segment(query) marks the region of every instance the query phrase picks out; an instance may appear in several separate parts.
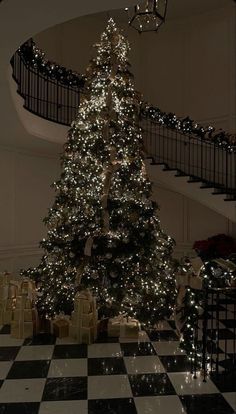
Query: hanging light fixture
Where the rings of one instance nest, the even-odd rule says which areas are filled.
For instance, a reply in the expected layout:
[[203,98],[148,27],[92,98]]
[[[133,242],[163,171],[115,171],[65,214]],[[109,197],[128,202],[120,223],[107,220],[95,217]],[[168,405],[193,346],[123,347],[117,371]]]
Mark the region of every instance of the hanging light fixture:
[[138,31],[139,33],[153,31],[157,31],[161,25],[165,20],[167,8],[167,0],[147,0],[131,8],[125,8],[129,15],[129,25]]

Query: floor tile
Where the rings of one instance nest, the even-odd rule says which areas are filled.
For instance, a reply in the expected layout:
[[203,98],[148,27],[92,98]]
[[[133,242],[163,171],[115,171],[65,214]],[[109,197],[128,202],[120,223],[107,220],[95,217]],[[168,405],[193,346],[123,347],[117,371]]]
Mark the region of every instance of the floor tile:
[[56,338],[56,340],[55,344],[58,345],[74,344],[78,344],[78,342],[75,338],[69,337],[65,337],[61,338]]
[[45,383],[45,379],[35,379],[29,378],[31,379],[13,379],[5,380],[0,390],[0,403],[11,403],[14,397],[14,402],[40,402],[41,400]]
[[0,331],[0,335],[3,334],[10,334],[10,325],[5,325],[1,327]]
[[152,331],[147,332],[149,337],[151,341],[178,341],[179,339],[179,338],[173,330],[163,330],[159,331],[155,330],[150,330]]
[[164,355],[183,355],[186,353],[181,349],[179,347],[180,341],[172,341],[168,342],[162,341],[159,342],[152,342],[152,344],[154,348],[159,356]]
[[26,338],[23,345],[27,345],[31,346],[36,345],[51,345],[55,344],[56,338],[55,336],[47,333],[42,333],[35,336],[28,338]]
[[36,403],[25,402],[21,403],[7,403],[1,404],[0,402],[0,413],[3,414],[38,414],[40,403],[38,402]]
[[211,374],[211,379],[213,382],[222,393],[225,392],[236,392],[236,370],[229,372],[223,372],[217,375],[216,373]]
[[0,379],[5,379],[11,367],[13,362],[11,361],[1,361],[0,364]]
[[[220,312],[219,310],[219,318],[220,320],[225,319],[226,319],[226,312],[221,310]],[[234,319],[234,313],[229,311],[227,313],[227,319]],[[214,310],[211,314],[212,316],[209,317],[217,318],[216,317],[216,313]]]
[[146,356],[138,357],[140,356],[136,357],[124,357],[124,360],[128,375],[129,374],[133,374],[152,373],[160,373],[165,372],[164,368],[160,361],[160,359],[156,356]]
[[19,339],[11,337],[9,334],[1,334],[0,339],[0,346],[22,346],[22,345],[24,341],[23,339]]
[[44,390],[42,400],[45,401],[49,401],[72,400],[87,400],[87,377],[64,377],[60,378],[47,378],[46,383]]
[[122,343],[120,344],[122,352],[124,356],[139,356],[156,355],[156,353],[151,343],[150,342],[146,342],[142,343]]
[[207,332],[208,337],[215,340],[218,334],[218,338],[221,339],[234,339],[235,336],[234,333],[227,329],[223,328],[224,329],[215,330],[217,329],[208,329]]
[[53,358],[54,359],[65,359],[70,358],[68,359],[75,358],[86,358],[87,356],[87,345],[83,344],[70,344],[68,345],[55,345],[54,349]]
[[169,395],[173,395],[176,394],[174,389],[166,373],[160,373],[158,374],[145,374],[129,375],[129,379],[134,397],[141,396]]
[[187,372],[191,371],[191,364],[186,355],[174,355],[169,356],[159,356],[160,358],[160,360],[164,367],[167,372]]
[[232,340],[233,339],[229,340],[226,341],[224,340],[219,340],[219,346],[222,351],[228,353],[228,354],[232,354],[235,353],[236,347],[236,340]]
[[[226,327],[219,321],[219,322],[218,324],[216,319],[208,319],[207,322],[207,328],[210,329],[216,329],[220,328],[221,329]],[[203,320],[199,320],[198,323],[199,328],[202,329],[203,325]]]
[[119,375],[126,374],[126,370],[123,358],[89,358],[88,361],[88,375]]
[[54,350],[54,346],[53,345],[49,345],[39,346],[35,345],[37,346],[22,346],[16,357],[15,361],[21,361],[44,360],[51,359]]
[[48,377],[72,377],[83,376],[87,376],[87,359],[85,358],[80,358],[78,359],[74,358],[72,359],[56,359],[52,360],[50,366],[48,374]]
[[198,374],[200,373],[197,374],[197,378],[193,378],[193,375],[190,373],[169,373],[168,376],[170,378],[171,382],[174,387],[176,392],[178,395],[199,394],[212,394],[220,392],[211,380],[208,377],[207,382],[203,382],[203,377]]
[[8,346],[7,347],[1,346],[0,349],[0,361],[10,361],[15,359],[20,349],[20,347],[16,347]]
[[105,399],[89,400],[88,403],[88,414],[137,414],[137,413],[134,402],[132,398],[115,398],[113,399]]
[[185,411],[180,401],[178,396],[172,395],[164,396],[145,397],[141,397],[135,398],[135,403],[137,410],[137,414],[185,414]]
[[112,376],[94,376],[88,377],[88,399],[100,399],[121,398],[131,398],[132,394],[129,381],[127,375],[116,375]]
[[233,409],[236,413],[236,392],[227,392],[222,394],[225,399],[228,403]]
[[231,329],[235,328],[236,330],[236,319],[224,319],[220,321],[222,322],[221,323],[228,328],[233,328]]
[[16,361],[13,363],[11,368],[7,376],[7,379],[18,379],[25,378],[23,379],[36,378],[46,378],[47,376],[48,371],[50,363],[50,361],[44,360],[46,361],[41,360],[35,361],[37,360],[33,361]]
[[119,341],[119,337],[108,337],[107,333],[102,333],[104,334],[99,334],[98,338],[96,339],[95,343],[118,343]]
[[187,395],[179,397],[187,413],[188,414],[198,414],[202,412],[209,414],[233,414],[232,408],[225,400],[221,394],[207,394],[203,395]]
[[146,332],[144,331],[140,331],[138,336],[138,340],[137,338],[133,338],[121,337],[119,338],[119,342],[121,343],[138,342],[138,343],[141,342],[150,342],[150,340]]
[[[207,308],[208,312],[216,312],[217,308],[217,305],[215,304],[211,304],[213,305],[208,305],[208,306]],[[224,306],[220,305],[219,304],[218,309],[219,311],[223,311],[225,310]]]
[[86,400],[82,400],[74,401],[76,400],[73,400],[69,401],[45,401],[41,402],[40,408],[38,414],[66,414],[64,413],[71,414],[88,414],[88,407],[87,409],[88,404]]
[[88,358],[111,357],[117,357],[122,356],[121,348],[119,343],[105,343],[103,344],[93,344],[88,346]]

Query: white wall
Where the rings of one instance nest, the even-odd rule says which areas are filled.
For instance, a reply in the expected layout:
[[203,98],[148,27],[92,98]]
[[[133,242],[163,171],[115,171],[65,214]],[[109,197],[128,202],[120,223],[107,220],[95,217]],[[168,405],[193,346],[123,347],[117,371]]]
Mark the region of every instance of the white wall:
[[217,234],[224,233],[235,237],[236,235],[234,225],[225,217],[204,206],[203,205],[184,196],[179,193],[159,185],[153,185],[153,197],[157,202],[160,208],[159,215],[163,229],[168,234],[176,240],[175,256],[178,258],[193,253],[192,248],[194,241],[204,239]]
[[[229,2],[228,7],[222,8],[181,20],[167,20],[165,25],[158,35],[150,34],[141,37],[141,64],[143,84],[141,85],[149,101],[156,104],[165,111],[175,112],[180,116],[189,116],[204,124],[211,123],[218,128],[222,128],[231,132],[236,132],[236,48],[236,8],[234,2]],[[148,76],[144,74],[148,67]]]
[[[0,186],[1,190],[0,217],[0,271],[6,270],[17,272],[22,268],[37,265],[42,253],[39,247],[39,241],[46,235],[46,230],[42,220],[47,214],[47,209],[51,207],[55,192],[50,188],[50,184],[59,177],[60,171],[58,157],[50,155],[40,155],[34,152],[27,152],[2,149],[0,151]],[[176,258],[186,254],[190,253],[194,241],[219,233],[233,234],[232,224],[224,217],[176,192],[154,184],[153,189],[153,197],[160,206],[159,215],[163,229],[176,240],[177,244],[175,251]]]
[[50,185],[58,176],[59,172],[59,165],[57,157],[41,155],[34,152],[25,152],[0,148],[0,186],[1,190],[0,213],[0,271],[5,270],[14,271],[18,270],[22,267],[27,267],[36,264],[38,261],[40,252],[39,247],[39,241],[44,237],[45,229],[42,220],[47,215],[47,210],[51,205],[54,195]]
[[[157,33],[146,33],[141,35],[127,26],[127,18],[124,11],[111,12],[131,44],[130,60],[135,78],[136,88],[140,90],[145,99],[168,112],[174,112],[181,116],[189,116],[204,124],[212,124],[217,128],[222,128],[230,132],[236,132],[236,8],[233,0],[227,3],[223,2],[224,7],[191,16],[176,19],[167,17],[166,22]],[[83,73],[90,59],[94,53],[92,45],[98,42],[107,20],[107,14],[102,13],[75,19],[38,34],[35,38],[38,45],[46,52],[47,56],[66,66]]]

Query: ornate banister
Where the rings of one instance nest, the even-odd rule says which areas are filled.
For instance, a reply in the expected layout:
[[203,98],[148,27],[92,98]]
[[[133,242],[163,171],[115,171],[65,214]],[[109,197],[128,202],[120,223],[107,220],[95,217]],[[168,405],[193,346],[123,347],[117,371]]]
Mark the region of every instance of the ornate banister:
[[[236,200],[236,137],[221,130],[217,131],[212,127],[203,127],[189,118],[179,119],[172,113],[165,113],[153,106],[143,103],[141,106],[140,121],[144,131],[144,139],[147,156],[151,157],[154,163],[164,164],[166,169],[176,170],[178,176],[187,175],[193,181],[201,181],[203,187],[213,187],[216,193],[226,194],[226,200]],[[75,118],[81,95],[85,93],[84,86],[86,77],[50,61],[46,60],[45,55],[35,44],[31,39],[18,49],[11,60],[13,71],[13,77],[17,84],[17,91],[24,100],[24,107],[32,113],[50,121],[69,126]]]

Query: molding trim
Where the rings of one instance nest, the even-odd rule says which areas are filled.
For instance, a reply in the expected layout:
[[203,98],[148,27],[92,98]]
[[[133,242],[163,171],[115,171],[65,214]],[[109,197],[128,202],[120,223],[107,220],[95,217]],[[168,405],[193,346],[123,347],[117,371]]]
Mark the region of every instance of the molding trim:
[[42,254],[42,249],[37,245],[39,244],[33,244],[29,245],[22,245],[4,246],[0,246],[0,260],[2,259],[29,256],[41,256]]

